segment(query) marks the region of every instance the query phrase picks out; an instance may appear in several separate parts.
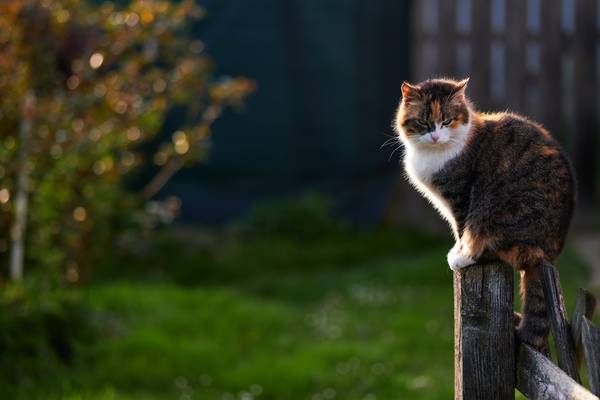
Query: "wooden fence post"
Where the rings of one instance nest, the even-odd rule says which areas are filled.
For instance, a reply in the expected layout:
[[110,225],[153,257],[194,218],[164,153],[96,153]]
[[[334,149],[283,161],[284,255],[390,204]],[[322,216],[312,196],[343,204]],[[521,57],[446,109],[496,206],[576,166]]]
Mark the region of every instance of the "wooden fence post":
[[514,273],[510,266],[497,262],[471,266],[454,273],[455,360],[455,400],[501,400],[514,399],[515,372],[514,313],[513,309],[514,295],[513,283]]

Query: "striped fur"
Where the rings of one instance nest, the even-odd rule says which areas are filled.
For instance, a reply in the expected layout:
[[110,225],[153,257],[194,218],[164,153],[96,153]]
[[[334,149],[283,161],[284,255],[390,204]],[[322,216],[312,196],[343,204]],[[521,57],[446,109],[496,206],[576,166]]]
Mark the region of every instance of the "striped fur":
[[447,257],[452,269],[463,268],[483,258],[501,259],[521,272],[521,288],[523,307],[523,318],[519,320],[518,335],[521,340],[541,350],[547,350],[548,321],[539,276],[540,262],[545,261],[554,264],[563,247],[574,209],[575,183],[570,164],[560,146],[542,126],[522,116],[509,113],[487,114],[477,112],[465,95],[466,81],[438,80],[425,81],[417,85],[404,84],[402,88],[403,100],[397,112],[396,129],[405,146],[405,168],[411,182],[440,212],[449,222],[457,242]]

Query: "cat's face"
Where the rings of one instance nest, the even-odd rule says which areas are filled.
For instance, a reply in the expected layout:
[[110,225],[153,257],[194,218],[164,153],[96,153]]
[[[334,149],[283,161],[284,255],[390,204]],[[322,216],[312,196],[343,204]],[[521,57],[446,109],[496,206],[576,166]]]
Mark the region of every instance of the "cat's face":
[[468,79],[459,82],[445,79],[435,79],[423,82],[417,85],[412,85],[405,82],[402,86],[402,100],[397,114],[396,127],[403,141],[408,144],[423,148],[442,149],[459,140],[464,140],[465,130],[468,130],[469,116],[468,104],[464,93]]

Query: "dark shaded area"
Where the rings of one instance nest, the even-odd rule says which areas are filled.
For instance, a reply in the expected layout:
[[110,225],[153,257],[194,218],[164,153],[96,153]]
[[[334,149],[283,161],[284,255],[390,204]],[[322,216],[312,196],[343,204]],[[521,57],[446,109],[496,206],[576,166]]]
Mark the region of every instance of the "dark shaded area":
[[390,158],[393,147],[379,148],[392,134],[391,122],[398,100],[400,83],[408,77],[408,2],[352,0],[312,1],[288,0],[251,1],[247,2],[213,0],[204,2],[209,14],[208,19],[197,26],[196,33],[206,43],[208,52],[217,60],[219,74],[246,76],[256,80],[259,88],[250,98],[241,112],[229,111],[214,125],[213,148],[206,164],[182,172],[164,189],[163,194],[175,194],[183,199],[183,223],[221,223],[241,214],[252,204],[264,199],[296,194],[311,189],[334,195],[343,214],[361,222],[376,220],[381,213],[390,179],[397,170],[398,153]]

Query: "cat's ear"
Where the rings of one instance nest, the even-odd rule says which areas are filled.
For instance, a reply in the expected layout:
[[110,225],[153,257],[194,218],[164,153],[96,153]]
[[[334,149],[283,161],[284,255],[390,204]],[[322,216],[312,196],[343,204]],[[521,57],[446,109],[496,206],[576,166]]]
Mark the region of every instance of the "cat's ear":
[[468,83],[470,78],[467,77],[456,84],[452,94],[453,97],[460,96],[464,96],[467,86]]
[[401,86],[402,96],[403,100],[406,101],[417,98],[420,96],[420,90],[418,86],[414,85],[411,84],[406,81],[404,81]]

